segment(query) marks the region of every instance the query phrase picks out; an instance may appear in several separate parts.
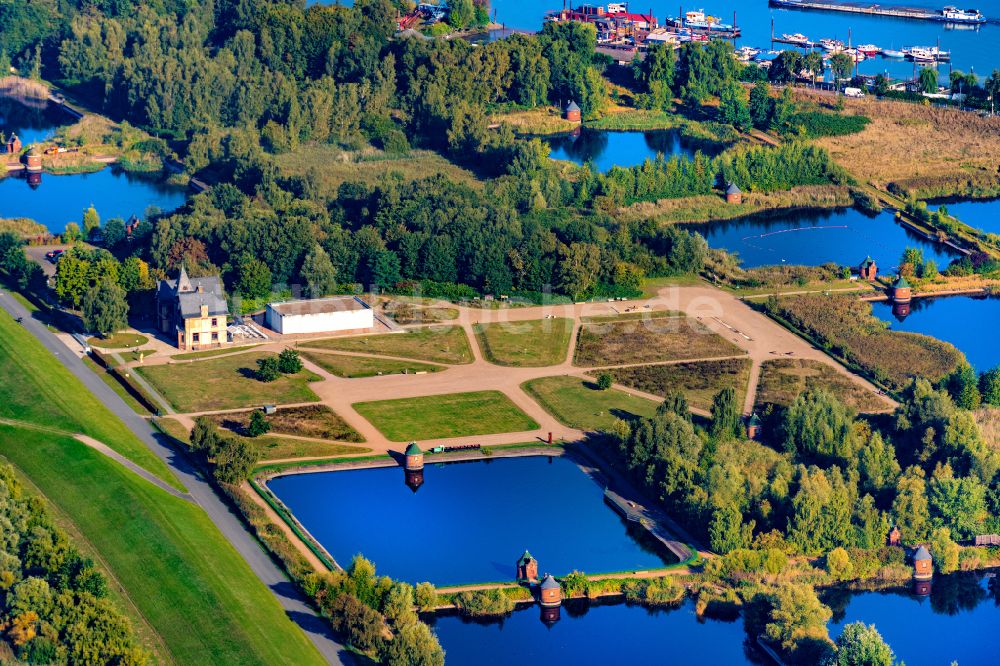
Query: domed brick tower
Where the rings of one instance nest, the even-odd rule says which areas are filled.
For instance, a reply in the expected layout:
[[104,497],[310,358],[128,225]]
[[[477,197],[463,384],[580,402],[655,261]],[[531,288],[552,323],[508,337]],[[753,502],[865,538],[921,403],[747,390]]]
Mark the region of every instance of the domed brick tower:
[[920,546],[913,555],[913,562],[914,572],[913,576],[915,580],[929,580],[933,575],[933,563],[931,554],[924,546]]
[[411,442],[405,451],[405,469],[408,471],[413,471],[422,470],[424,466],[424,455],[422,451],[415,442]]
[[561,587],[551,574],[547,574],[543,580],[539,587],[539,601],[542,607],[555,607],[561,605]]
[[570,101],[565,108],[563,114],[563,119],[573,122],[581,122],[581,109],[575,101]]
[[892,286],[892,300],[896,303],[909,303],[912,297],[912,287],[901,274]]

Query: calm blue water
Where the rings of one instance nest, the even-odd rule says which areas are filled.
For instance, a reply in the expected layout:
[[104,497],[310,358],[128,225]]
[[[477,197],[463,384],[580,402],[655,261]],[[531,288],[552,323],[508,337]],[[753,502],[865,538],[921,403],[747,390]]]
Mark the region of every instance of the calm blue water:
[[404,471],[396,468],[301,474],[275,478],[268,485],[309,531],[345,567],[358,552],[375,562],[379,573],[410,582],[429,581],[438,585],[513,580],[515,561],[526,548],[538,559],[540,573],[566,574],[575,569],[592,573],[660,567],[665,561],[630,537],[625,524],[603,500],[603,490],[568,459],[533,457],[426,466],[424,484],[415,494],[404,483]]
[[116,217],[126,219],[133,214],[143,218],[148,208],[154,207],[162,211],[171,211],[181,206],[187,198],[185,188],[168,185],[155,178],[130,174],[111,166],[95,173],[72,175],[41,174],[41,184],[30,186],[23,174],[0,179],[0,217],[28,217],[44,225],[55,234],[61,233],[69,222],[82,223],[83,211],[93,204],[103,221]]
[[930,210],[937,210],[939,206],[944,205],[948,213],[968,225],[993,234],[1000,234],[1000,199],[957,200],[949,199],[927,201]]
[[[996,47],[1000,40],[1000,25],[990,24],[979,27],[954,27],[940,22],[855,15],[837,12],[779,9],[770,7],[765,0],[717,0],[713,2],[682,5],[685,11],[699,8],[732,24],[734,10],[743,35],[735,44],[769,49],[772,19],[775,37],[786,33],[802,33],[814,41],[824,38],[840,39],[846,44],[850,35],[852,45],[872,43],[884,48],[900,49],[906,46],[935,46],[940,39],[941,48],[952,52],[952,67],[984,77],[1000,65]],[[541,30],[543,17],[547,11],[560,9],[563,3],[558,0],[491,0],[491,8],[496,10],[496,20],[509,28],[534,31]],[[876,57],[859,63],[859,73],[872,75],[882,73],[898,78],[911,78],[915,71],[914,63]],[[650,0],[644,3],[632,3],[631,10],[644,13],[651,10],[660,22],[678,14],[678,3],[667,0]],[[1000,0],[979,0],[959,5],[977,8],[990,18],[1000,18]],[[886,5],[898,4],[939,9],[952,3],[948,0],[905,0],[905,2],[882,2]],[[938,69],[942,79],[948,78],[949,64],[939,64]],[[318,0],[324,4],[335,4],[335,0]],[[775,50],[793,47],[777,44]],[[340,4],[350,6],[350,0],[341,0]],[[580,1],[569,3],[575,6],[588,3]],[[309,0],[307,4],[315,4],[317,0]]]
[[[25,105],[13,98],[0,96],[0,130],[3,134],[5,139],[15,132],[25,147],[52,137],[58,128],[71,122],[71,118],[59,108],[48,104],[48,102]],[[0,151],[6,150],[4,146]]]
[[914,298],[910,305],[910,312],[901,322],[892,314],[892,306],[887,303],[873,303],[873,314],[879,318],[890,323],[890,327],[895,330],[925,334],[951,343],[965,354],[970,364],[981,372],[1000,365],[1000,346],[996,342],[996,331],[1000,329],[1000,297],[956,295],[933,298]]
[[668,158],[673,156],[692,157],[698,147],[683,139],[680,132],[674,130],[638,132],[624,131],[604,131],[582,128],[579,132],[546,138],[551,150],[550,157],[582,164],[591,161],[598,172],[605,172],[614,166],[628,167],[640,164],[661,154]]
[[868,254],[875,259],[881,272],[892,270],[907,247],[920,247],[926,259],[935,259],[942,270],[954,257],[940,245],[923,239],[895,223],[891,214],[886,211],[872,218],[851,207],[833,210],[800,210],[689,226],[705,236],[710,246],[737,253],[746,268],[784,263],[815,266],[829,262],[856,267]]
[[460,666],[484,664],[538,665],[565,664],[583,665],[598,664],[695,664],[735,666],[743,664],[765,664],[758,655],[749,655],[744,647],[746,636],[742,621],[699,621],[695,615],[693,603],[689,601],[674,609],[653,610],[623,604],[590,606],[567,603],[561,608],[559,620],[549,626],[542,622],[538,605],[515,612],[500,622],[475,622],[452,615],[432,618],[430,623],[446,653],[446,663],[450,666]]
[[831,639],[839,636],[846,624],[859,621],[875,625],[900,660],[911,666],[943,666],[957,661],[961,666],[1000,664],[1000,643],[996,639],[996,628],[1000,622],[1000,595],[982,574],[957,573],[946,576],[935,576],[930,597],[919,597],[903,592],[880,592],[842,593],[824,596],[824,601],[834,609],[834,616],[830,626]]
[[[517,611],[500,621],[483,622],[467,620],[454,615],[440,616],[429,620],[447,654],[448,665],[486,664],[483,655],[490,655],[490,664],[544,665],[553,664],[687,664],[734,665],[771,663],[749,648],[742,621],[697,620],[690,600],[675,609],[659,611],[624,604],[587,606],[565,603],[556,622],[543,623],[538,605]],[[834,614],[828,629],[835,640],[847,624],[859,621],[875,625],[900,660],[911,666],[945,666],[955,660],[962,666],[974,666],[1000,663],[1000,643],[995,638],[995,628],[1000,620],[999,595],[982,574],[962,573],[935,577],[930,596],[917,596],[906,591],[874,592],[824,591],[821,595]]]

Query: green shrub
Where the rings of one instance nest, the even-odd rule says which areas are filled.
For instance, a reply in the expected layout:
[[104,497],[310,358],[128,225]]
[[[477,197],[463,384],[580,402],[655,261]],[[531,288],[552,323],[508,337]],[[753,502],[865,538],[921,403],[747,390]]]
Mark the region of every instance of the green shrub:
[[468,591],[460,593],[454,597],[454,603],[462,614],[472,617],[493,617],[506,615],[514,609],[514,601],[501,589],[495,589]]

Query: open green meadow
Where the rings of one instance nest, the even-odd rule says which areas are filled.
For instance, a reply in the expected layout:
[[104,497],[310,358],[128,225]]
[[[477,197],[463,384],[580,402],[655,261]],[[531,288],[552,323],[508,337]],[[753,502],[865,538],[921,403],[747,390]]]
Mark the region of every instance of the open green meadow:
[[557,365],[565,361],[574,324],[573,320],[564,318],[554,318],[528,321],[506,322],[475,325],[476,337],[485,358],[492,363],[505,366],[534,367]]
[[658,404],[650,400],[616,389],[600,390],[594,382],[571,376],[556,376],[532,380],[522,385],[525,391],[539,402],[542,407],[566,426],[587,431],[608,431],[616,419],[633,420],[639,417],[649,417],[655,413]]
[[300,352],[302,357],[314,363],[328,372],[338,377],[349,378],[358,378],[392,374],[412,374],[420,372],[437,372],[445,368],[441,366],[416,362],[392,359],[319,352],[304,350]]
[[477,392],[426,396],[412,398],[356,403],[353,407],[390,440],[398,442],[535,430],[540,426],[522,411],[503,393],[496,391]]
[[741,400],[747,389],[749,378],[750,360],[745,358],[698,361],[689,363],[635,366],[623,368],[614,368],[607,370],[616,383],[653,395],[664,396],[671,391],[680,391],[685,395],[690,406],[706,410],[710,408],[714,396],[725,387],[733,387]]
[[321,350],[349,351],[376,355],[391,356],[435,363],[452,364],[472,363],[473,358],[468,339],[463,329],[458,326],[435,326],[409,330],[404,333],[371,335],[304,341],[301,346]]
[[[0,455],[12,463],[31,485],[47,498],[60,518],[70,522],[66,529],[86,542],[80,545],[106,570],[112,585],[158,663],[238,663],[242,664],[323,663],[318,653],[200,508],[164,491],[68,435],[0,424]],[[183,491],[180,484],[162,461],[151,452],[28,332],[7,318],[0,318],[0,416],[31,425],[90,435]]]
[[307,384],[320,378],[306,370],[293,375],[283,375],[273,382],[264,382],[256,379],[257,359],[274,355],[262,352],[251,352],[190,363],[136,367],[137,372],[150,381],[178,412],[194,412],[233,409],[271,404],[301,403],[319,400]]

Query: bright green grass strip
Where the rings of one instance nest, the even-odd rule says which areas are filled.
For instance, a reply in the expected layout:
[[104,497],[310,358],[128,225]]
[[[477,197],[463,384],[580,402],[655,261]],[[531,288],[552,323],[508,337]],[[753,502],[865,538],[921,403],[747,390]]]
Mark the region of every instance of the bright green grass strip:
[[539,320],[477,324],[474,328],[477,340],[486,359],[497,365],[521,367],[537,367],[557,365],[565,361],[574,324],[573,320],[564,318],[540,319]]
[[174,662],[182,664],[322,664],[323,660],[301,631],[289,620],[269,590],[259,580],[199,507],[170,495],[76,440],[30,430],[0,426],[0,454],[14,464],[35,486],[71,520],[79,531],[99,552],[112,574],[126,589],[131,600],[164,641]]
[[633,420],[639,417],[651,417],[658,407],[656,402],[615,389],[599,390],[594,382],[570,376],[558,376],[531,380],[522,385],[525,391],[537,400],[544,409],[566,426],[587,431],[608,431],[616,419]]
[[505,395],[498,391],[475,392],[428,396],[413,398],[357,403],[353,407],[390,440],[398,442],[535,430],[540,426],[522,411]]
[[358,378],[392,374],[413,374],[419,372],[431,373],[444,370],[444,366],[394,359],[369,357],[309,351],[302,349],[301,355],[337,377],[350,378]]
[[138,441],[123,423],[116,417],[74,376],[26,330],[8,317],[0,317],[0,417],[41,424],[70,432],[86,434],[104,443],[179,489],[184,490],[164,462]]
[[318,349],[355,352],[397,357],[446,364],[464,364],[473,362],[473,358],[467,337],[463,328],[459,326],[435,326],[408,330],[404,333],[369,335],[304,341],[301,346]]

